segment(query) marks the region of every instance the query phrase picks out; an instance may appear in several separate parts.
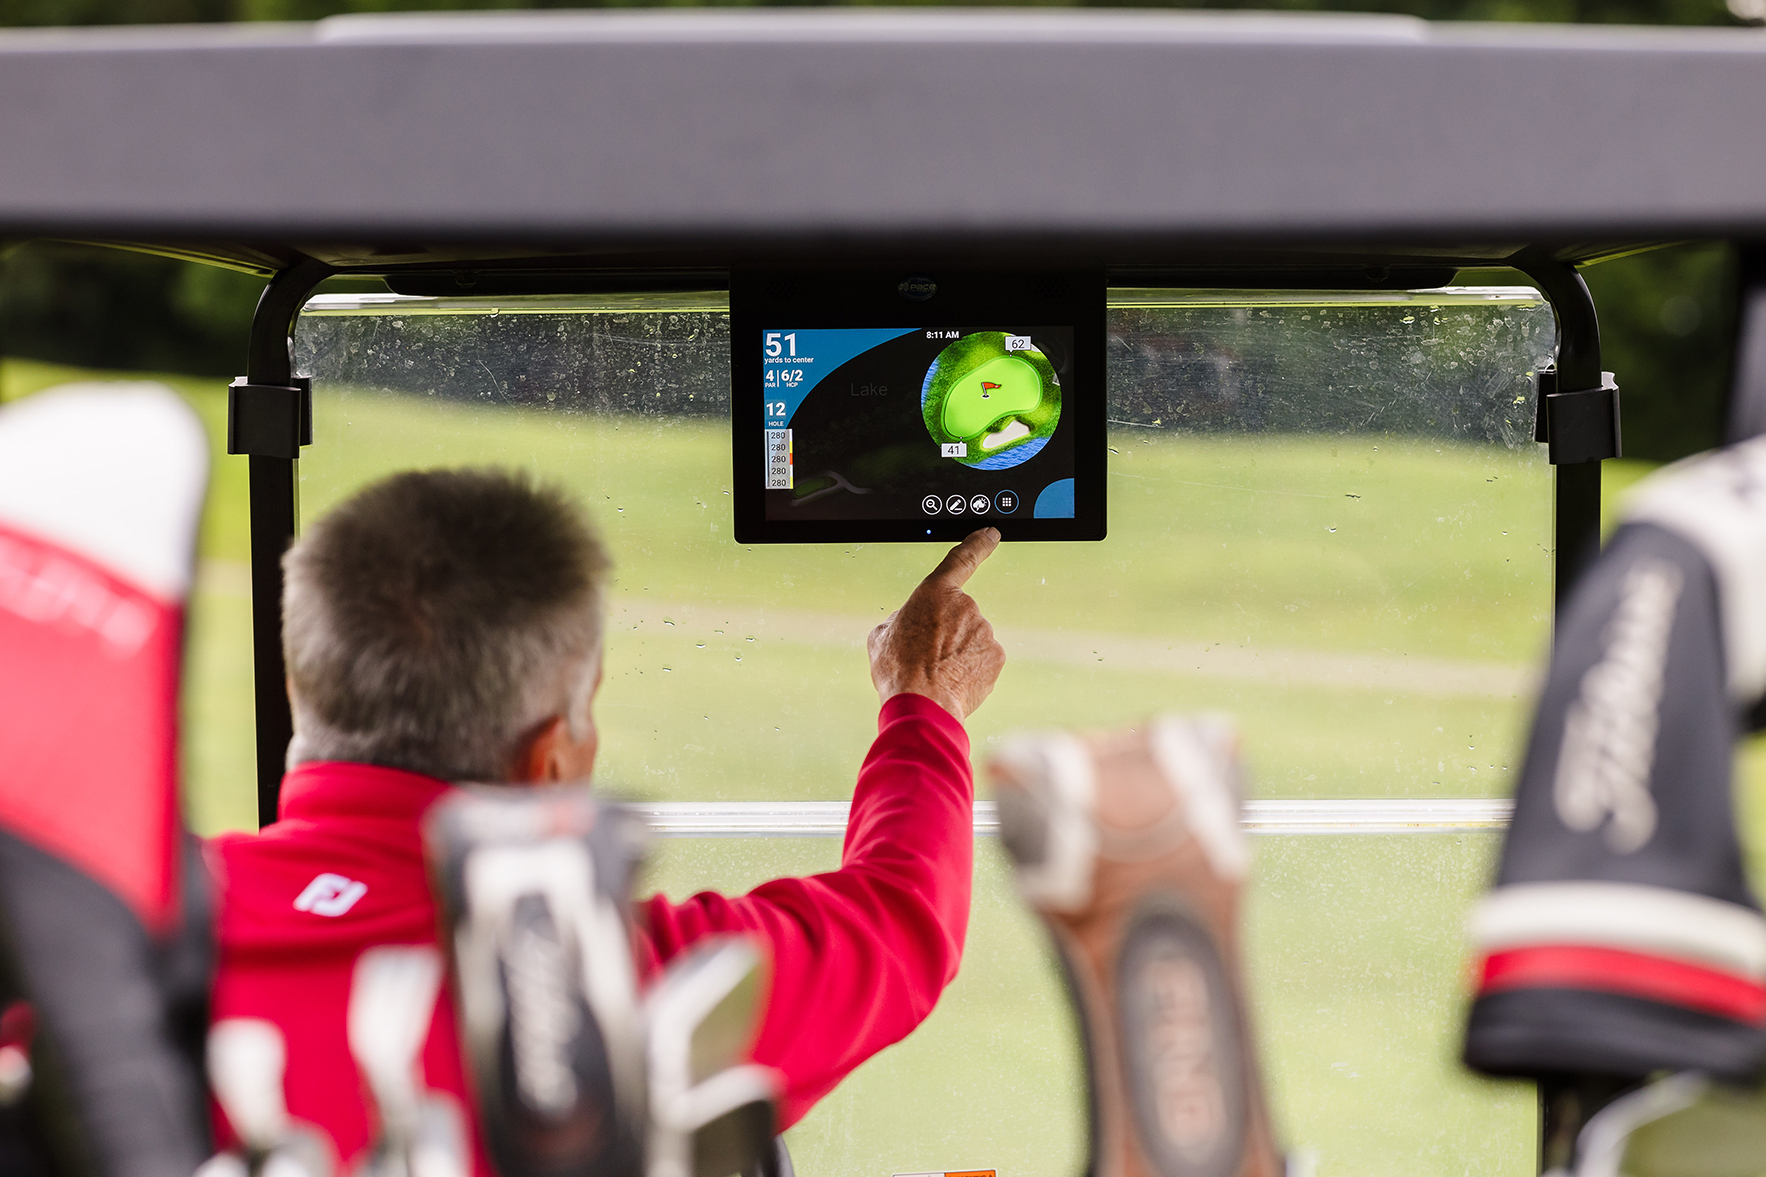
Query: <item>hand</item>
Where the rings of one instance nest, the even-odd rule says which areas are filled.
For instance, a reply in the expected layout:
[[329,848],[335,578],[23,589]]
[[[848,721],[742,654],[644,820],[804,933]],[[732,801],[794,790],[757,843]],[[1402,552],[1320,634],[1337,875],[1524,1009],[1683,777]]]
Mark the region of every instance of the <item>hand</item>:
[[973,712],[992,691],[1005,661],[1005,654],[974,600],[962,590],[964,584],[1001,541],[998,530],[985,527],[970,534],[917,587],[901,608],[871,632],[868,642],[872,678],[882,702],[902,693],[920,694],[934,700],[961,721]]

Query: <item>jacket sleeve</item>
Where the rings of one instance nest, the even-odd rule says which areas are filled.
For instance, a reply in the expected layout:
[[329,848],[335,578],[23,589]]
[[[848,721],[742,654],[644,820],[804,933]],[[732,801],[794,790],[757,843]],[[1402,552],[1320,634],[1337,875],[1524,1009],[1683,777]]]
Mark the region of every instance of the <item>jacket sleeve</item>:
[[639,909],[655,967],[710,934],[747,931],[766,940],[774,960],[770,994],[753,1060],[780,1070],[785,1080],[780,1129],[795,1123],[848,1073],[881,1049],[905,1037],[928,1015],[959,967],[969,914],[973,849],[973,783],[967,737],[960,723],[929,698],[904,694],[886,702],[879,717],[879,734],[864,762],[855,788],[840,869],[816,876],[773,880],[736,899],[703,892],[678,905],[656,896]]

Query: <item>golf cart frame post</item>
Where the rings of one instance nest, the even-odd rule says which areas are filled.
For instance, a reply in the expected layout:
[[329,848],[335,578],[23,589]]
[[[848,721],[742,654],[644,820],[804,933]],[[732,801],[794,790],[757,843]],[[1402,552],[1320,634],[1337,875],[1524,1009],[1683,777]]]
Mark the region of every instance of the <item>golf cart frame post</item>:
[[265,288],[253,318],[247,353],[247,373],[230,386],[228,408],[228,453],[249,455],[250,568],[253,606],[253,673],[256,727],[257,807],[260,827],[277,820],[281,777],[285,770],[286,750],[293,734],[281,632],[282,556],[295,537],[299,514],[297,461],[300,447],[312,441],[310,381],[294,377],[289,342],[293,323],[304,300],[332,271],[325,264],[308,260],[278,272]]

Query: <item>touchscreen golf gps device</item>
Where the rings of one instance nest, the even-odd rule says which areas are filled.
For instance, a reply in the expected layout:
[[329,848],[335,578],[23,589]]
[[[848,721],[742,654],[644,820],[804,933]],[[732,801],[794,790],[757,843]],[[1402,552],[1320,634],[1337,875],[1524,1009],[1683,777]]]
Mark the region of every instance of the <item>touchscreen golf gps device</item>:
[[1105,537],[1105,280],[1102,272],[736,272],[732,274],[730,301],[735,537],[741,543],[955,540],[982,526],[995,526],[1007,540],[1093,540]]

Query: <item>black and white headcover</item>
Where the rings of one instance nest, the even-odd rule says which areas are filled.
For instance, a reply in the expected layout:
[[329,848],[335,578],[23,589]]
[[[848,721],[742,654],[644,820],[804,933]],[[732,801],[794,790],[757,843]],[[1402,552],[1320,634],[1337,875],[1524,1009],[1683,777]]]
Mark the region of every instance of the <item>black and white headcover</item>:
[[644,1037],[629,914],[629,891],[646,836],[641,820],[617,806],[599,804],[585,788],[550,787],[522,789],[466,788],[437,806],[425,821],[425,839],[434,889],[440,899],[479,1120],[491,1158],[504,1177],[637,1177],[641,1170],[646,1120]]
[[[627,806],[597,800],[585,786],[463,789],[430,812],[424,831],[433,884],[440,900],[479,1121],[493,1160],[503,1177],[720,1177],[789,1173],[788,1155],[774,1137],[778,1075],[747,1060],[765,1007],[770,963],[760,942],[743,935],[711,936],[675,958],[640,998],[628,894],[648,834],[642,819]],[[409,1088],[408,1066],[365,1066],[402,1080],[377,1085],[379,1106],[416,1106],[412,1094],[388,1099],[379,1089]]]
[[1495,888],[1477,905],[1470,930],[1481,961],[1464,1047],[1467,1064],[1489,1073],[1527,1076],[1574,1071],[1638,1077],[1660,1069],[1691,1069],[1738,1080],[1756,1077],[1766,1060],[1766,921],[1745,877],[1731,796],[1733,747],[1766,695],[1766,444],[1765,437],[1683,462],[1642,483],[1628,504],[1623,524],[1560,615],[1549,677],[1540,700]]

